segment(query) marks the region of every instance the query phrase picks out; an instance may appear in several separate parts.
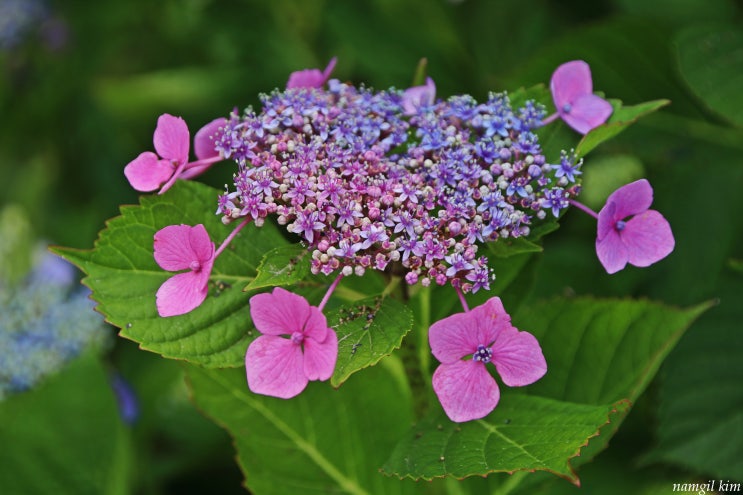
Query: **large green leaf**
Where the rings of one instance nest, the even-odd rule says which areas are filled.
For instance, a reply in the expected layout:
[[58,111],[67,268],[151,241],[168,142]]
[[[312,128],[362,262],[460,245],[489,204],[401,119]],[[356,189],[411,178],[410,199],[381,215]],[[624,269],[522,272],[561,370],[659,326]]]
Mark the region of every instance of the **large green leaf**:
[[403,482],[382,476],[377,470],[391,450],[397,438],[402,435],[411,421],[411,394],[404,382],[399,362],[392,357],[380,365],[355,375],[339,390],[334,390],[328,383],[311,382],[300,395],[290,400],[285,400],[253,394],[247,388],[244,372],[237,370],[216,370],[187,366],[187,374],[195,403],[233,436],[238,453],[238,461],[244,473],[246,487],[256,495],[299,493],[305,495],[339,493],[362,495],[415,493],[419,487],[411,482]]
[[737,27],[701,27],[697,26],[683,31],[675,38],[680,72],[694,93],[711,109],[731,122],[739,126],[743,125],[743,96],[740,89],[743,84],[743,32]]
[[340,307],[328,313],[328,325],[336,330],[338,337],[338,356],[334,373],[331,379],[331,384],[336,387],[342,384],[352,373],[377,363],[384,357],[390,354],[401,345],[403,337],[409,332],[413,323],[413,312],[403,303],[380,295]]
[[70,363],[60,374],[50,378],[34,390],[10,397],[0,403],[0,485],[6,494],[45,495],[52,493],[60,495],[126,495],[128,491],[131,462],[130,437],[120,417],[116,401],[106,371],[97,356],[85,355]]
[[[384,468],[388,472],[417,479],[444,476],[464,477],[502,471],[533,470],[549,471],[578,482],[568,462],[578,455],[573,467],[588,460],[604,447],[621,422],[631,403],[635,401],[655,374],[662,361],[685,330],[710,305],[706,304],[683,310],[644,301],[587,299],[559,299],[521,309],[513,318],[519,329],[531,332],[539,341],[548,364],[548,373],[540,380],[531,386],[504,391],[499,406],[483,420],[454,426],[439,411],[412,429],[408,437],[401,442]],[[482,440],[492,436],[484,433],[495,429],[491,442]],[[434,434],[435,430],[450,432],[448,436]],[[512,424],[519,425],[512,432],[509,428]],[[461,433],[461,441],[452,435]],[[530,399],[518,398],[527,393]],[[442,455],[447,463],[439,463]]]
[[[519,390],[526,393],[584,404],[601,405],[625,399],[634,403],[656,374],[661,364],[691,323],[710,307],[712,303],[705,303],[686,309],[679,309],[647,301],[621,300],[597,300],[590,298],[575,299],[558,299],[529,308],[522,308],[513,320],[520,329],[528,331],[538,338],[550,368],[544,378],[531,386]],[[621,423],[621,416],[609,426],[613,431],[592,440],[575,464],[584,464],[602,450]]]
[[492,414],[483,419],[460,424],[453,423],[439,410],[416,425],[397,446],[382,470],[388,474],[416,479],[428,479],[445,476],[463,477],[500,472],[513,472],[523,470],[549,471],[577,483],[578,479],[569,464],[569,460],[579,455],[583,446],[608,422],[613,414],[626,412],[628,404],[624,402],[602,406],[585,405],[509,393],[502,396],[500,404]]
[[161,284],[174,274],[160,269],[153,259],[153,236],[159,229],[172,224],[204,225],[213,241],[217,244],[231,232],[213,213],[218,191],[198,183],[179,181],[163,196],[142,196],[140,206],[125,206],[121,208],[121,215],[109,221],[91,251],[56,247],[55,251],[81,268],[87,275],[83,281],[93,292],[92,298],[98,302],[97,310],[106,316],[107,321],[121,328],[121,335],[139,343],[142,348],[173,358],[186,360],[208,366],[241,366],[249,340],[251,325],[248,306],[249,295],[241,289],[257,275],[257,268],[267,251],[288,243],[268,221],[261,229],[249,224],[216,261],[211,278],[209,296],[202,305],[186,315],[164,318],[158,315],[155,304],[155,294]]
[[743,480],[743,411],[740,406],[743,401],[743,341],[741,335],[741,314],[739,304],[743,297],[743,285],[740,274],[727,271],[719,287],[721,293],[720,304],[703,317],[679,344],[664,366],[660,381],[657,435],[657,444],[645,458],[646,462],[661,461],[681,466],[702,474],[707,474],[721,478]]

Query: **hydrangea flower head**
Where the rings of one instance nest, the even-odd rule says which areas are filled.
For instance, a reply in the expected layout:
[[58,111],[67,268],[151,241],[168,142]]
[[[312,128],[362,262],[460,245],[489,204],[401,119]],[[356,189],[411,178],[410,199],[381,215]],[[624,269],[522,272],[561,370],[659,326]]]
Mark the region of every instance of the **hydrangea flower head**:
[[158,231],[154,237],[154,258],[160,267],[168,271],[188,270],[171,277],[162,284],[156,295],[156,305],[160,316],[165,317],[188,313],[197,307],[205,300],[208,290],[208,282],[214,262],[215,247],[203,225],[199,224],[193,227],[186,225],[170,225]]
[[306,69],[293,72],[289,77],[286,88],[321,88],[329,78],[337,62],[337,58],[333,57],[329,62],[325,70],[321,72],[319,69]]
[[429,330],[429,341],[433,354],[441,363],[434,373],[432,380],[433,387],[446,414],[452,421],[463,422],[485,417],[497,406],[500,396],[499,387],[487,368],[487,363],[492,363],[505,384],[509,386],[526,386],[538,380],[547,372],[546,362],[536,338],[529,333],[520,331],[511,325],[511,320],[498,297],[493,297],[483,304],[465,313],[458,313],[434,323]]
[[248,385],[252,392],[286,399],[295,396],[302,392],[310,380],[326,380],[330,378],[335,366],[338,350],[338,341],[335,332],[329,328],[325,317],[317,307],[311,306],[305,298],[278,287],[271,292],[255,295],[250,299],[250,311],[255,328],[263,334],[254,340],[247,349],[245,360]]
[[610,195],[598,215],[598,229],[596,243],[596,249],[599,260],[610,275],[623,269],[627,263],[640,267],[646,267],[664,258],[674,250],[675,242],[669,223],[658,211],[649,209],[653,199],[653,191],[648,181],[642,179],[621,187]]
[[416,86],[406,89],[402,96],[402,104],[405,115],[414,115],[422,109],[432,105],[435,102],[436,88],[434,81],[429,77],[427,77],[425,85]]
[[221,156],[237,163],[233,189],[218,198],[218,211],[225,225],[244,218],[259,224],[274,214],[278,224],[302,238],[311,252],[311,273],[362,275],[368,270],[381,270],[401,265],[407,283],[457,284],[465,294],[488,288],[493,275],[479,246],[484,242],[528,236],[533,225],[544,219],[550,210],[557,217],[579,191],[580,183],[562,179],[547,162],[534,132],[544,118],[544,107],[532,101],[513,109],[506,93],[491,93],[484,103],[466,95],[435,101],[435,84],[429,79],[427,85],[403,91],[360,88],[331,79],[326,88],[293,88],[261,95],[262,110],[233,113],[214,140]]
[[613,111],[611,104],[602,98],[593,94],[593,84],[589,65],[581,60],[574,60],[561,65],[555,70],[552,76],[550,86],[555,106],[560,117],[572,128],[581,134],[585,134],[606,121]]

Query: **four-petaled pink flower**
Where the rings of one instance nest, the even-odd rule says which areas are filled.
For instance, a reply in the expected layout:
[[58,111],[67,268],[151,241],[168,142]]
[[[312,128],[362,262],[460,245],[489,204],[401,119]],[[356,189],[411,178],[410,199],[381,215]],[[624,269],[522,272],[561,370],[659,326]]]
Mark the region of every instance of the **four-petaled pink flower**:
[[402,105],[405,115],[416,115],[421,109],[432,105],[435,102],[436,88],[433,78],[427,77],[425,85],[415,86],[409,88],[405,90],[402,96]]
[[193,227],[186,225],[170,225],[158,231],[154,237],[154,258],[160,267],[168,271],[189,270],[175,275],[163,282],[156,295],[156,305],[160,316],[165,317],[185,314],[196,308],[205,300],[208,290],[208,282],[214,262],[215,247],[203,225],[199,224]]
[[148,192],[160,189],[160,195],[168,190],[178,178],[190,179],[204,172],[214,163],[221,159],[210,140],[211,136],[217,132],[218,128],[226,123],[226,119],[222,118],[214,120],[197,132],[195,139],[195,153],[197,157],[197,161],[189,163],[190,134],[185,122],[182,118],[164,114],[159,117],[153,140],[156,153],[150,152],[143,152],[126,166],[124,172],[131,186],[138,191]]
[[323,72],[318,69],[308,69],[292,72],[288,80],[286,88],[321,88],[329,78],[337,62],[337,58],[333,57]]
[[578,132],[585,134],[606,121],[613,111],[611,104],[602,98],[593,94],[593,88],[591,72],[588,64],[580,59],[560,65],[553,73],[550,86],[555,106],[560,117],[571,127]]
[[648,181],[642,179],[621,187],[609,196],[605,205],[598,214],[598,229],[596,243],[596,249],[599,260],[609,274],[617,272],[625,267],[627,263],[640,267],[646,267],[664,258],[674,250],[675,242],[669,223],[658,211],[649,209],[653,199],[653,191]]
[[248,347],[245,359],[248,386],[252,392],[287,399],[295,396],[302,392],[310,380],[328,380],[333,373],[338,353],[338,341],[335,331],[329,328],[325,317],[318,307],[311,306],[305,298],[278,287],[273,292],[255,295],[250,300],[250,312],[255,328],[263,334],[254,340]]
[[509,386],[524,386],[535,382],[546,373],[547,365],[538,342],[531,333],[519,331],[511,325],[511,320],[498,297],[493,297],[483,304],[465,313],[457,313],[433,324],[429,331],[429,341],[433,354],[441,363],[434,373],[432,380],[434,390],[446,414],[452,421],[463,422],[487,416],[498,404],[500,396],[498,385],[487,369],[486,364],[492,362],[504,383]]

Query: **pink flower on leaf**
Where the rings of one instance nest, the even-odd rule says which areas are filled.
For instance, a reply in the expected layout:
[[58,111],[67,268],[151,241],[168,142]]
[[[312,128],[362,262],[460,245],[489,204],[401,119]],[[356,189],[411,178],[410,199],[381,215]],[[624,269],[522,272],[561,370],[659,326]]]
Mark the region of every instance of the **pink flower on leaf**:
[[292,72],[288,80],[286,88],[321,88],[329,78],[337,62],[337,58],[333,57],[323,72],[318,69],[308,69]]
[[607,121],[613,110],[611,104],[602,98],[593,94],[593,85],[589,65],[581,60],[575,60],[561,65],[555,70],[552,76],[550,86],[557,113],[569,126],[583,135]]
[[452,421],[463,422],[485,417],[497,406],[500,396],[499,387],[485,365],[492,363],[505,384],[509,386],[523,386],[533,383],[542,377],[547,371],[546,362],[536,338],[528,332],[521,332],[511,325],[510,318],[498,297],[493,297],[483,304],[465,313],[457,313],[433,324],[429,331],[429,341],[433,354],[441,363],[434,373],[432,380],[434,390],[446,414]]
[[184,119],[167,114],[163,114],[159,117],[153,140],[156,153],[150,152],[143,152],[126,166],[124,172],[131,186],[138,191],[148,192],[160,189],[160,195],[168,190],[178,178],[190,179],[206,171],[212,164],[221,159],[218,152],[208,144],[209,137],[215,133],[220,125],[224,125],[226,119],[216,119],[197,132],[195,148],[198,161],[189,163],[190,134]]
[[338,342],[336,333],[328,327],[326,319],[318,307],[311,306],[305,298],[278,287],[273,292],[255,295],[250,300],[250,313],[256,329],[263,334],[254,340],[247,349],[245,360],[248,386],[252,392],[287,399],[295,396],[302,392],[310,380],[328,380],[333,373],[338,353]]
[[423,108],[433,105],[436,93],[436,87],[434,82],[431,77],[427,77],[425,85],[415,86],[409,88],[405,90],[402,96],[402,105],[405,115],[415,115]]
[[154,237],[154,258],[160,267],[168,271],[187,271],[172,276],[161,285],[156,295],[156,305],[160,316],[165,317],[181,315],[191,311],[203,303],[208,293],[208,282],[214,262],[215,247],[202,224],[193,227],[186,225],[172,225],[159,230]]
[[658,211],[649,209],[653,199],[653,191],[648,181],[643,179],[621,187],[610,195],[598,215],[598,229],[596,243],[596,249],[599,260],[610,275],[623,269],[627,263],[640,267],[646,267],[664,258],[674,250],[675,242],[669,223]]

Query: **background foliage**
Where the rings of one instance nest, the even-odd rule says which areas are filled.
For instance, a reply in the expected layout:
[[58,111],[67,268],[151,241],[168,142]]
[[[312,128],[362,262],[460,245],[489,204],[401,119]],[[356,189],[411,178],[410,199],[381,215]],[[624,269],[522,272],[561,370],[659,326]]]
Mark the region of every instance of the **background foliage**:
[[[666,98],[672,102],[588,155],[585,167],[585,202],[597,209],[613,188],[645,175],[655,187],[655,203],[673,225],[677,249],[664,261],[645,270],[628,269],[610,277],[603,272],[594,254],[595,222],[576,211],[565,216],[558,231],[545,238],[543,253],[526,253],[495,261],[500,277],[497,288],[521,328],[537,331],[549,316],[515,312],[508,299],[529,305],[560,296],[575,305],[589,297],[649,298],[667,305],[689,307],[707,301],[717,302],[680,339],[656,375],[639,397],[608,449],[578,470],[584,491],[596,493],[665,493],[675,483],[713,478],[743,481],[743,340],[740,303],[743,293],[743,140],[742,124],[743,34],[740,4],[730,0],[625,0],[549,2],[466,0],[454,2],[424,0],[221,2],[202,0],[132,2],[48,2],[50,10],[67,27],[63,44],[50,46],[32,25],[23,43],[0,52],[0,185],[0,204],[19,204],[32,221],[37,236],[68,246],[89,249],[106,219],[118,215],[118,205],[139,202],[123,177],[123,165],[150,146],[157,116],[165,112],[183,116],[193,129],[235,108],[257,103],[258,93],[283,85],[292,69],[323,67],[331,56],[339,56],[336,77],[377,87],[408,86],[419,58],[426,57],[440,96],[467,92],[482,100],[489,90],[513,90],[549,80],[552,69],[564,61],[581,58],[591,64],[596,88],[628,105]],[[87,357],[51,382],[28,394],[0,404],[0,418],[13,418],[25,410],[34,422],[27,433],[4,424],[0,432],[4,449],[18,464],[0,463],[0,487],[10,486],[8,479],[48,477],[48,485],[24,485],[24,492],[37,493],[76,483],[73,493],[139,493],[240,493],[241,477],[228,436],[195,410],[182,379],[185,372],[193,389],[240,379],[239,374],[181,366],[120,339],[104,365],[117,368],[136,390],[141,406],[140,420],[131,427],[92,418],[111,414],[115,406],[98,362]],[[435,481],[431,487],[445,493],[580,493],[573,485],[547,473]],[[219,397],[205,396],[195,405],[223,425],[260,420],[261,400],[247,395],[230,408],[217,404]],[[345,387],[349,403],[366,404],[354,389],[382,374],[394,376],[401,370],[380,365],[350,377]],[[568,398],[587,407],[605,406],[619,399],[608,390]],[[219,167],[205,175],[206,183],[219,188],[231,178],[231,167]],[[392,480],[359,472],[372,494],[386,489]],[[257,453],[238,443],[239,460],[264,470]],[[452,308],[436,307],[437,293],[416,301],[416,319],[432,304],[444,314]],[[594,359],[619,359],[618,369],[633,370],[632,356],[604,357],[599,352]],[[590,325],[562,320],[559,329],[590,332]],[[394,473],[387,455],[368,460]],[[64,417],[90,427],[58,429]],[[405,494],[419,486],[407,479],[395,489]],[[93,473],[75,481],[59,476],[72,471]],[[508,278],[509,266],[527,266],[518,278]],[[280,441],[282,432],[265,429],[268,443]],[[395,445],[388,436],[379,436],[379,451]],[[371,414],[362,421],[370,428],[383,419]],[[66,445],[71,455],[60,456],[51,445]],[[107,440],[88,441],[93,427]],[[411,426],[401,411],[400,435]],[[87,389],[91,400],[81,400],[74,390]],[[280,478],[277,466],[267,465],[265,472]],[[386,381],[387,393],[395,393],[395,382]],[[54,419],[42,411],[59,411]]]

